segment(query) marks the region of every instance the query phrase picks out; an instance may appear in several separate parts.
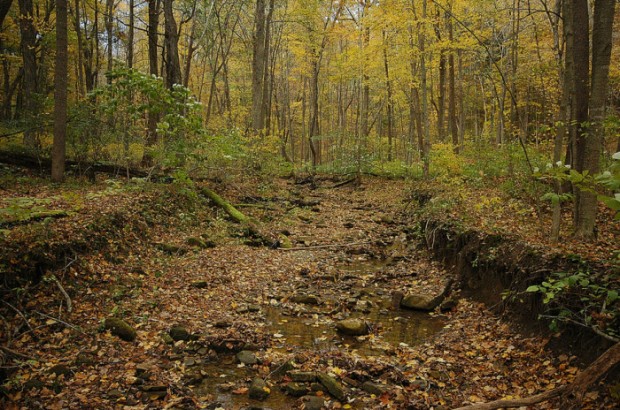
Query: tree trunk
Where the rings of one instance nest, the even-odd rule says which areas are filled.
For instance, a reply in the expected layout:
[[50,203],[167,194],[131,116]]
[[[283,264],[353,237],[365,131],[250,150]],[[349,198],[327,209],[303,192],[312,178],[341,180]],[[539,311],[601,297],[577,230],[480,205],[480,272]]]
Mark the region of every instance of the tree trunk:
[[[449,96],[448,114],[450,131],[452,136],[452,142],[454,151],[457,155],[460,151],[459,142],[459,138],[457,125],[456,108],[455,78],[455,70],[454,51],[450,51],[448,58]],[[451,45],[454,40],[453,35],[453,24],[449,18],[447,23],[448,27],[449,39]],[[451,9],[451,2],[450,7]]]
[[[32,0],[18,0],[20,13],[19,22],[21,37],[21,51],[23,62],[23,75],[22,92],[24,112],[22,116],[29,124],[29,128],[38,110],[38,101],[37,92],[38,88],[36,46],[36,40],[37,32],[34,23],[33,5]],[[37,143],[37,135],[35,130],[30,129],[24,132],[24,145],[30,148],[35,148]]]
[[3,24],[4,21],[12,5],[13,0],[6,0],[2,2],[0,2],[0,29],[2,28]]
[[[107,70],[108,72],[112,71],[113,67],[113,41],[114,37],[113,32],[113,21],[114,0],[106,0],[106,9],[105,22],[106,26],[107,46]],[[111,84],[112,79],[108,75],[107,83]]]
[[387,36],[385,30],[383,33],[384,46],[383,48],[384,66],[386,81],[387,103],[387,123],[388,145],[388,161],[393,161],[393,107],[392,88],[392,84],[390,76],[389,67],[387,47]]
[[51,177],[53,182],[60,182],[64,179],[65,159],[65,145],[67,125],[67,65],[68,61],[67,52],[67,0],[56,0],[56,45],[54,93],[54,133],[52,155],[52,164]]
[[167,87],[171,89],[176,84],[182,84],[178,45],[179,36],[178,29],[174,15],[172,6],[173,0],[163,0],[163,7],[165,22],[165,33],[164,37],[165,47],[165,82]]
[[[148,43],[149,71],[151,75],[158,75],[158,34],[159,16],[160,0],[148,0],[148,25],[147,29]],[[147,127],[146,146],[151,147],[157,144],[158,137],[157,132],[158,115],[150,109],[147,116]],[[146,166],[152,165],[152,156],[147,149],[141,163]]]
[[266,66],[265,62],[266,58],[265,51],[266,25],[265,10],[265,0],[256,0],[256,6],[254,20],[253,51],[252,66],[252,99],[251,124],[254,132],[261,132],[264,127],[264,111],[262,106],[263,102],[264,81],[265,79],[264,71]]
[[79,0],[74,0],[74,27],[76,32],[77,42],[77,68],[77,93],[76,100],[84,96],[84,88],[83,61],[83,47],[82,34],[80,14],[80,7]]
[[134,12],[134,0],[129,0],[129,23],[128,27],[127,50],[127,65],[129,69],[133,68],[134,50],[134,29],[135,31],[134,22],[135,17]]

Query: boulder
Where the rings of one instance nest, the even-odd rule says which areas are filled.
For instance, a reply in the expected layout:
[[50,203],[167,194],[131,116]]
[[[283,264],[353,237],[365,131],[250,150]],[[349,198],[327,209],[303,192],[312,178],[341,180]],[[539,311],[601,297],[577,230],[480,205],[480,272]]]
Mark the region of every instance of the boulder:
[[315,372],[294,371],[290,371],[289,370],[288,375],[291,380],[295,382],[311,382],[315,381],[317,376]]
[[236,357],[239,362],[246,365],[251,365],[255,364],[259,361],[258,360],[256,356],[253,352],[246,350],[240,351],[242,352],[237,353]]
[[259,378],[254,378],[250,386],[249,391],[249,398],[257,400],[264,400],[268,397],[270,393],[270,389],[268,388],[266,383],[263,379]]
[[369,334],[369,328],[367,324],[364,320],[360,319],[345,319],[336,323],[336,327],[337,331],[345,335],[356,336],[360,336]]
[[401,307],[409,309],[425,311],[432,311],[439,306],[442,301],[443,301],[443,297],[435,297],[427,295],[419,294],[411,294],[404,296],[400,303]]
[[179,325],[172,326],[169,332],[170,337],[175,341],[186,341],[190,339],[190,334],[184,327]]
[[121,319],[112,317],[110,318],[106,318],[104,322],[104,329],[109,330],[114,335],[126,341],[134,341],[137,336],[137,332],[127,323]]
[[342,402],[346,400],[346,394],[344,389],[342,385],[333,377],[325,373],[317,372],[317,377],[319,381],[333,397]]
[[290,297],[290,301],[296,303],[305,304],[318,305],[319,303],[319,298],[313,295],[292,295],[294,296]]
[[300,397],[306,395],[308,392],[308,387],[295,382],[291,382],[286,385],[286,389],[285,389],[287,394],[294,397]]
[[324,408],[324,406],[325,402],[323,397],[315,396],[304,396],[301,400],[303,404],[303,408],[306,410],[320,410]]

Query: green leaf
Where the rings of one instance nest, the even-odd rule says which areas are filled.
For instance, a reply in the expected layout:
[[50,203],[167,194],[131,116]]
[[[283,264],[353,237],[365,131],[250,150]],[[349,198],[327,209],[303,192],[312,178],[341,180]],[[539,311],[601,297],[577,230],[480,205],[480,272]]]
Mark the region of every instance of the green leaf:
[[537,285],[531,285],[533,286],[529,286],[526,290],[526,292],[531,292],[531,293],[540,291],[540,287]]

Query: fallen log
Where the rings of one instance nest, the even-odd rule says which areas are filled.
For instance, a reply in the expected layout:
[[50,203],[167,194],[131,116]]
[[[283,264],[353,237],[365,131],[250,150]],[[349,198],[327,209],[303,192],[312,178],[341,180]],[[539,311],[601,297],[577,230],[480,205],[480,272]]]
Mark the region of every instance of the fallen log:
[[9,219],[0,221],[0,227],[14,226],[27,224],[31,222],[43,220],[47,218],[60,218],[69,216],[69,212],[62,210],[45,210],[33,212],[19,219]]
[[492,410],[506,408],[514,408],[531,405],[547,401],[553,398],[560,397],[563,403],[562,408],[579,408],[575,401],[580,401],[588,388],[603,376],[616,365],[620,362],[620,343],[616,343],[584,370],[578,374],[572,383],[541,393],[521,399],[499,400],[485,403],[481,403],[460,407],[454,410]]
[[249,234],[260,241],[264,245],[271,245],[276,242],[272,239],[260,229],[258,222],[247,216],[236,208],[230,203],[209,188],[203,187],[199,187],[199,192],[213,202],[217,206],[226,212],[233,220],[246,228]]

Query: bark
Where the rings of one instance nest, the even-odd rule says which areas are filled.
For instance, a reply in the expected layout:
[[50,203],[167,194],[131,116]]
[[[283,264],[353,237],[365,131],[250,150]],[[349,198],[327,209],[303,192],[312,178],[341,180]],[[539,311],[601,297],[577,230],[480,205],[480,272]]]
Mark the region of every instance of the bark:
[[[160,0],[148,0],[148,26],[147,31],[148,41],[149,73],[152,75],[158,75],[158,56],[157,52],[158,42],[158,34],[159,16]],[[149,110],[147,121],[147,137],[146,146],[154,146],[157,142],[157,126],[158,118],[157,114]],[[148,154],[143,157],[143,165],[150,165],[152,161],[151,157]]]
[[127,65],[129,69],[133,68],[134,50],[134,29],[135,31],[134,22],[135,17],[134,14],[134,0],[129,0],[129,22],[128,27],[127,50]]
[[[615,0],[596,0],[594,4],[594,18],[592,38],[592,65],[589,107],[589,128],[579,135],[578,144],[578,170],[593,175],[600,171],[599,161],[602,149],[602,136],[604,132],[603,122],[605,117],[605,109],[607,96],[610,60],[611,56]],[[588,240],[593,240],[595,236],[595,231],[597,211],[597,202],[596,193],[589,191],[583,190],[579,193],[577,207],[577,216],[575,230],[576,236]]]
[[[106,0],[106,7],[105,22],[106,26],[107,46],[107,72],[112,71],[113,67],[113,26],[114,18],[113,14],[114,8],[114,0]],[[106,83],[111,84],[112,79],[109,76]]]
[[[454,51],[451,51],[448,57],[449,100],[448,109],[449,124],[454,152],[458,154],[460,150],[459,145],[459,138],[457,125],[456,110],[455,76],[455,72]],[[450,18],[447,23],[450,43],[453,43],[453,26]]]
[[387,36],[385,30],[383,33],[384,45],[383,49],[384,65],[386,86],[387,98],[387,123],[388,145],[388,161],[393,161],[393,107],[392,88],[392,84],[390,76],[388,56],[387,47]]
[[[24,113],[23,118],[29,122],[33,121],[32,117],[36,115],[38,106],[37,99],[38,82],[37,71],[38,63],[36,53],[36,40],[37,32],[34,23],[33,5],[32,0],[19,0],[18,2],[20,11],[19,22],[21,38],[21,51],[23,62],[22,93]],[[35,148],[37,137],[35,131],[25,131],[23,144],[30,148]]]
[[265,0],[256,0],[256,5],[254,23],[253,46],[252,69],[252,99],[251,124],[254,132],[260,132],[264,127],[264,111],[262,106],[263,100],[264,83],[265,77],[264,73],[266,65],[265,44],[266,33]]
[[12,5],[13,0],[7,0],[0,2],[0,29],[2,28],[3,24],[4,21]]
[[165,22],[165,33],[164,37],[165,53],[165,83],[168,88],[172,89],[173,85],[178,84],[182,84],[181,77],[180,61],[179,57],[178,44],[179,37],[177,24],[174,15],[172,6],[173,0],[163,0],[163,7]]
[[79,0],[74,0],[74,28],[76,33],[77,41],[77,98],[84,96],[84,88],[85,84],[84,80],[83,61],[83,47],[82,34],[80,14],[80,9]]
[[68,61],[67,48],[67,0],[56,0],[56,47],[54,93],[54,132],[52,154],[52,166],[51,173],[52,181],[56,182],[60,182],[64,179],[65,161],[65,154],[67,123],[67,65]]

